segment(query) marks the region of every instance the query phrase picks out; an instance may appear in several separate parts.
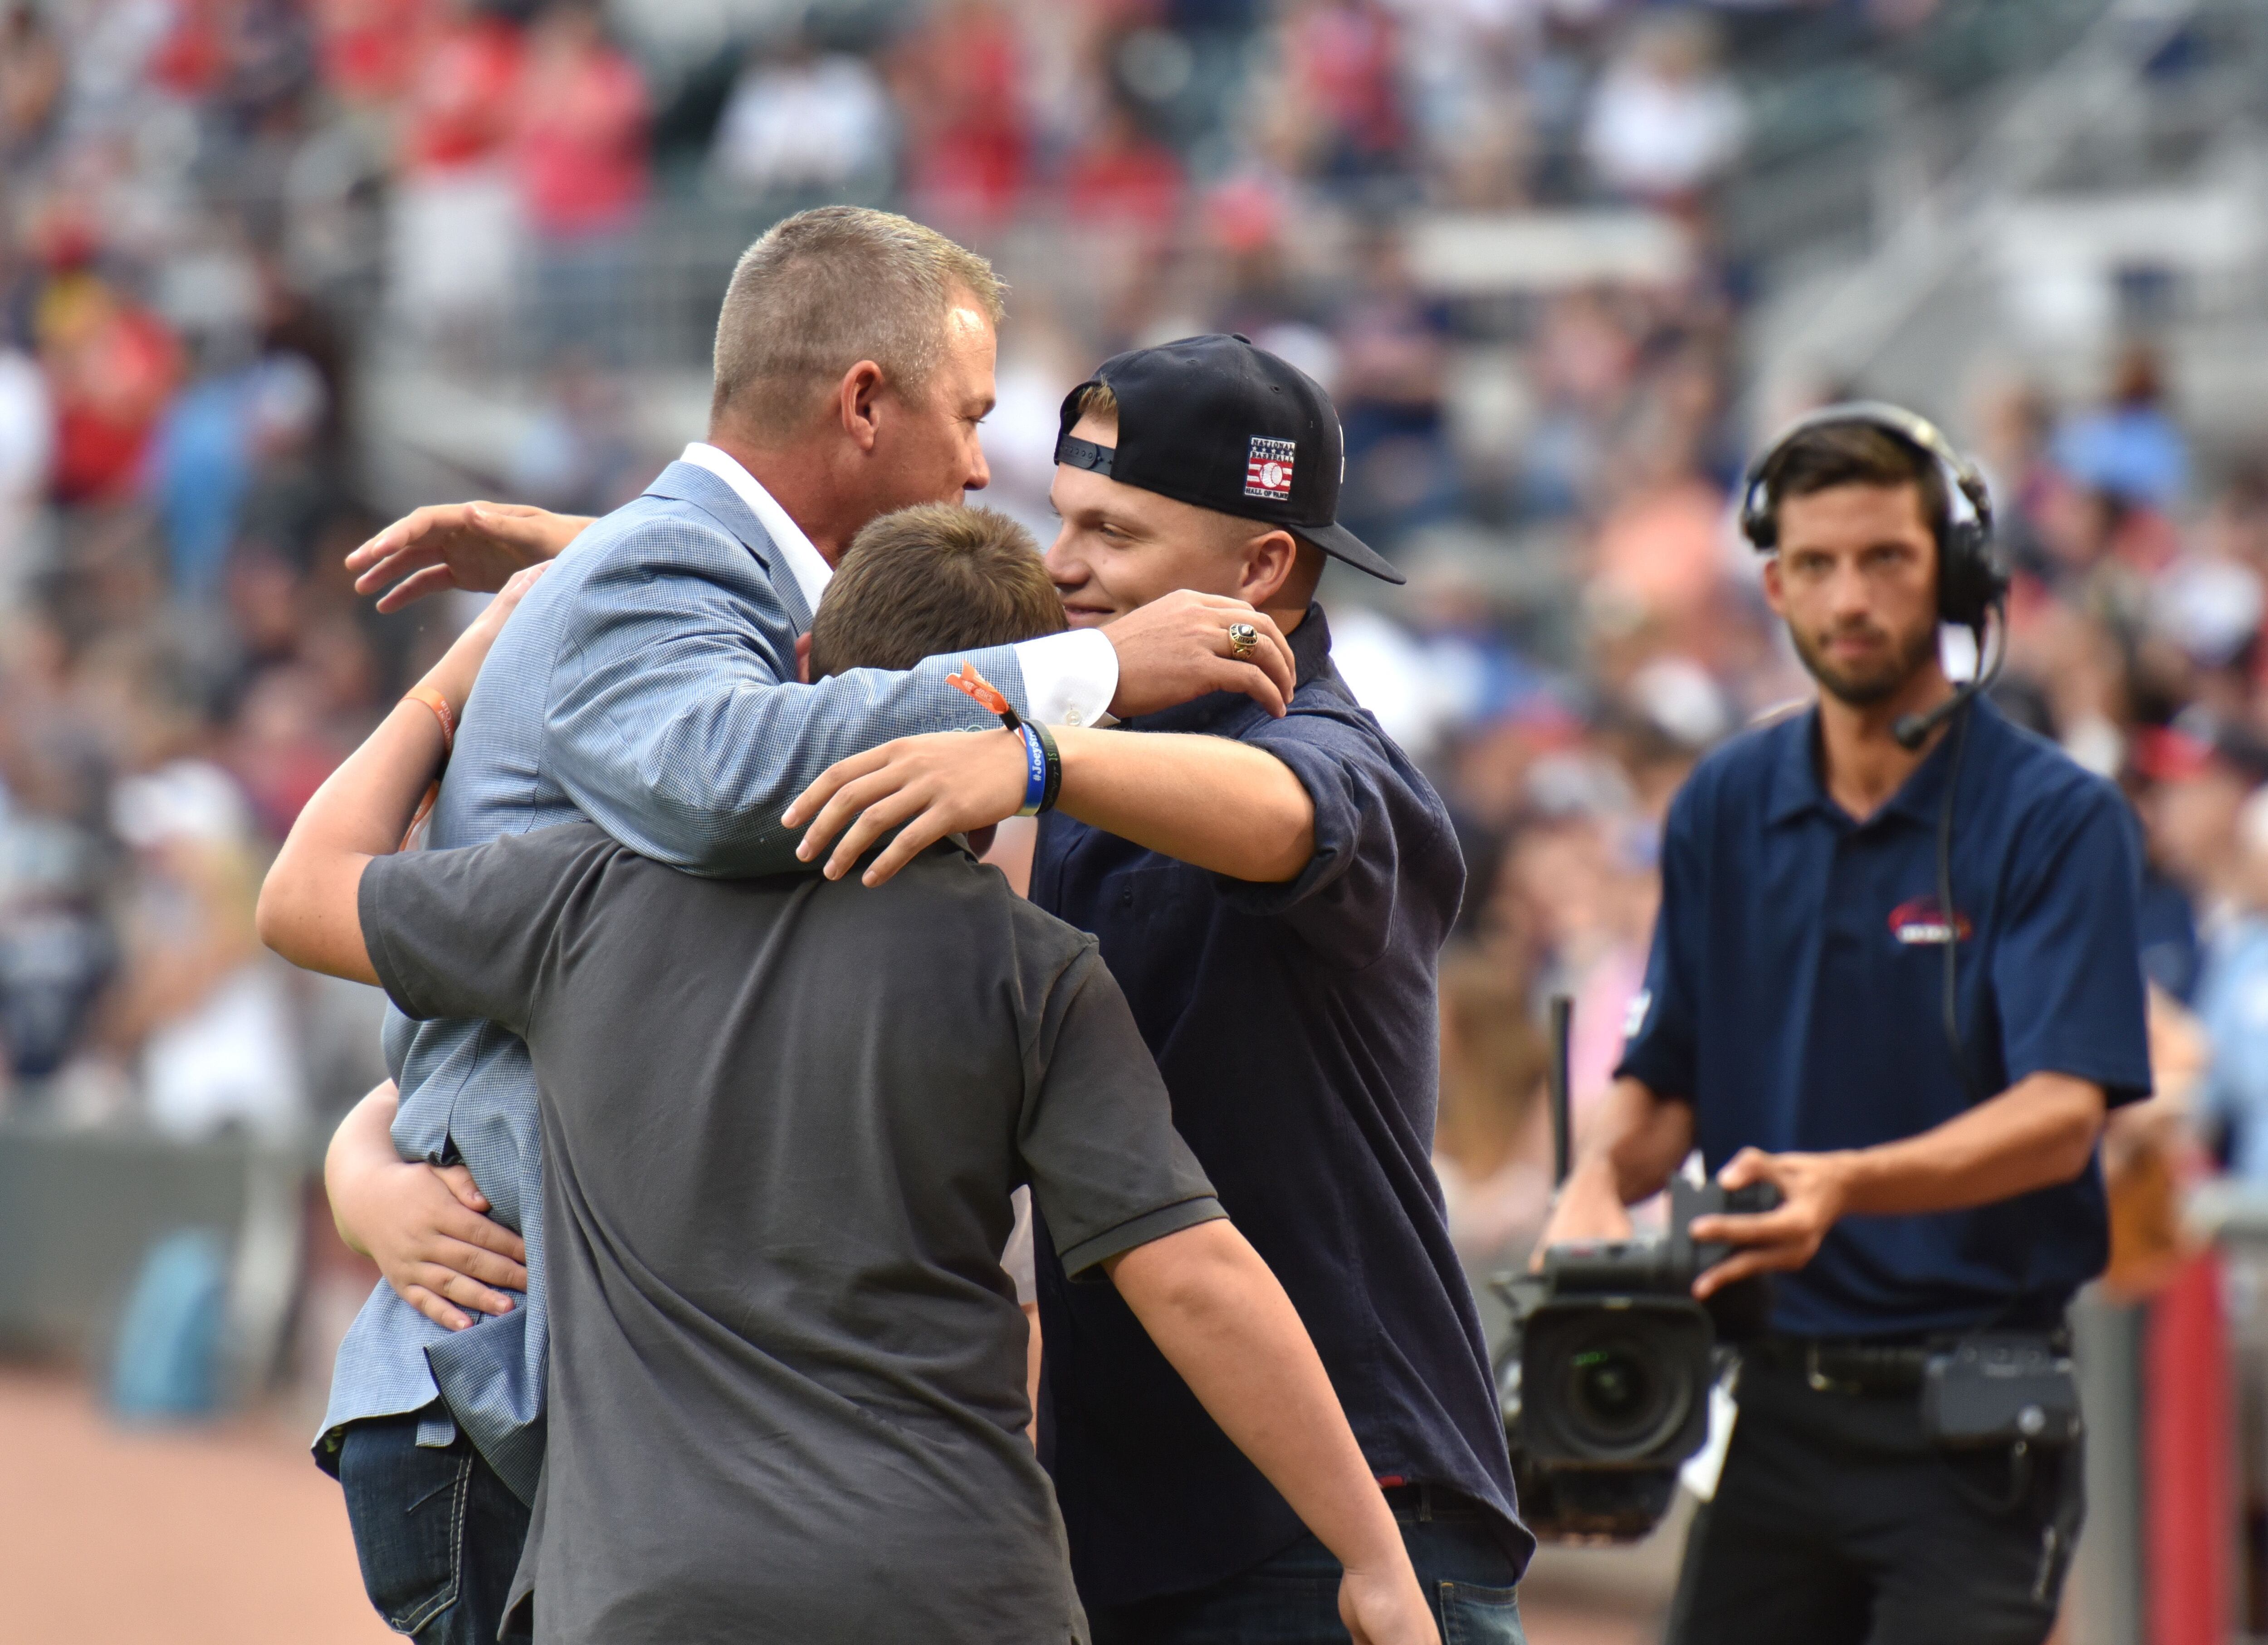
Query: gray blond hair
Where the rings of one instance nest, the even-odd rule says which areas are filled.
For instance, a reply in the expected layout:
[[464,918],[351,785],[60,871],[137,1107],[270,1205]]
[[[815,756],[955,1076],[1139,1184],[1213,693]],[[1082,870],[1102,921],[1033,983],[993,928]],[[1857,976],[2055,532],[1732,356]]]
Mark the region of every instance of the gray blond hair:
[[862,207],[832,205],[799,212],[774,225],[740,257],[721,306],[715,343],[711,418],[759,438],[790,433],[813,409],[821,394],[861,360],[873,360],[893,387],[917,389],[935,368],[945,345],[945,317],[955,296],[966,292],[998,327],[1004,317],[1003,286],[987,260],[904,216]]

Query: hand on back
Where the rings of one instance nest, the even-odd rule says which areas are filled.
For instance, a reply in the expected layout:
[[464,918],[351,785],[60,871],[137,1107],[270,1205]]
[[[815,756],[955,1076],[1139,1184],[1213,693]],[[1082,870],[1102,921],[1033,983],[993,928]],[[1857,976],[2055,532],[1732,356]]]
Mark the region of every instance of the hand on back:
[[462,1164],[441,1167],[395,1159],[331,1177],[333,1211],[343,1235],[376,1261],[387,1282],[416,1311],[451,1330],[463,1330],[475,1322],[466,1309],[497,1316],[509,1312],[514,1304],[504,1289],[525,1293],[528,1284],[522,1239],[487,1214],[490,1206]]
[[1016,815],[1025,798],[1029,767],[1022,736],[1001,730],[970,733],[939,733],[898,739],[835,763],[803,791],[782,817],[791,829],[812,818],[797,855],[805,861],[815,860],[831,837],[843,834],[822,869],[828,879],[840,879],[888,830],[902,830],[861,877],[867,887],[881,885],[922,851],[950,834],[986,827]]
[[475,502],[423,506],[395,521],[348,554],[344,565],[356,575],[355,590],[365,595],[383,589],[376,606],[380,612],[396,611],[431,594],[452,588],[475,592],[497,592],[517,572],[554,558],[590,521],[587,518],[556,514],[530,505]]
[[[1119,655],[1119,687],[1109,711],[1121,719],[1157,712],[1220,690],[1248,695],[1275,716],[1283,716],[1296,684],[1296,670],[1288,643],[1273,620],[1242,600],[1180,588],[1116,617],[1101,629]],[[1229,625],[1249,623],[1257,638],[1247,657],[1237,656]]]

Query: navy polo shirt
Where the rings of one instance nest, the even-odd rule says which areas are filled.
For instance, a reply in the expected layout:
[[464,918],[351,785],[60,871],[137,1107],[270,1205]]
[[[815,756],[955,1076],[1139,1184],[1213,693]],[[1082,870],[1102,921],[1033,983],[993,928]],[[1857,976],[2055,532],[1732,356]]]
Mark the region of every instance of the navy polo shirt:
[[[1697,1144],[1712,1174],[1745,1145],[1772,1152],[1852,1149],[1917,1135],[1972,1105],[1942,1029],[1942,941],[1958,933],[1958,1025],[1977,1091],[1994,1095],[2036,1072],[2056,1071],[2101,1084],[2114,1106],[2147,1095],[2149,1081],[2136,924],[2140,854],[2132,815],[2116,790],[1982,701],[1973,706],[1955,800],[1951,922],[1937,910],[1934,839],[1957,724],[1874,817],[1856,823],[1828,796],[1819,778],[1816,709],[1734,739],[1702,762],[1672,805],[1663,845],[1663,893],[1646,982],[1619,1072],[1694,1108]],[[2097,1164],[2073,1181],[1969,1212],[1844,1218],[1802,1272],[1778,1277],[1774,1329],[1805,1336],[1894,1336],[2051,1320],[2107,1260],[2107,1204]]]
[[[1042,817],[1030,891],[1040,906],[1094,935],[1167,1085],[1174,1121],[1234,1222],[1281,1280],[1316,1346],[1371,1468],[1384,1479],[1448,1485],[1495,1509],[1506,1550],[1523,1565],[1534,1541],[1517,1523],[1505,1441],[1476,1311],[1450,1241],[1431,1157],[1437,1085],[1436,958],[1462,898],[1464,867],[1444,807],[1420,773],[1356,701],[1330,661],[1328,623],[1315,606],[1290,636],[1299,680],[1288,716],[1277,720],[1243,697],[1221,694],[1129,724],[1135,729],[1222,734],[1265,749],[1295,772],[1314,802],[1315,854],[1297,880],[1278,886],[1240,882],[1159,855],[1057,814]],[[1289,1506],[1206,1414],[1110,1286],[1068,1284],[1048,1238],[1035,1240],[1045,1359],[1040,1418],[1041,1454],[1055,1479],[1080,1596],[1091,1608],[1196,1589],[1236,1575],[1294,1542],[1303,1529]]]

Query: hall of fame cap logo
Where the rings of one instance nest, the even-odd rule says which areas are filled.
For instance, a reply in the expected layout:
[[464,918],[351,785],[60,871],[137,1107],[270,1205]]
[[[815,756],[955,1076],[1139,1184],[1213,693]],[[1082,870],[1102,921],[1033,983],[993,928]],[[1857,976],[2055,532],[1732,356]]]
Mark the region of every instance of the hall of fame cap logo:
[[1261,498],[1279,501],[1289,501],[1293,469],[1295,442],[1255,436],[1250,439],[1244,495],[1249,498]]

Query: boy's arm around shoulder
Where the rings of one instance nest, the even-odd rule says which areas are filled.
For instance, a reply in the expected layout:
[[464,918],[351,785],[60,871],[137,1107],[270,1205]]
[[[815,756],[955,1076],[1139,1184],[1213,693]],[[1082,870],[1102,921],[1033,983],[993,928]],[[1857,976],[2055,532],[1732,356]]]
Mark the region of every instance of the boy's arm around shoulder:
[[[1057,806],[1066,815],[1160,853],[1241,881],[1288,882],[1304,871],[1314,851],[1315,807],[1307,789],[1286,764],[1265,750],[1221,736],[1052,727],[1063,769]],[[881,885],[919,852],[946,836],[986,827],[1019,814],[1027,795],[1028,765],[1020,735],[1002,733],[902,738],[836,763],[800,794],[784,819],[790,828],[809,822],[797,857],[812,861],[841,833],[824,866],[828,878],[839,878],[894,828],[900,831],[861,877],[867,886]]]
[[[809,686],[797,681],[797,622],[757,557],[725,532],[671,513],[656,513],[579,544],[569,562],[573,581],[557,592],[558,638],[543,718],[547,758],[567,795],[585,815],[639,853],[692,872],[739,876],[795,870],[797,833],[779,820],[791,798],[834,761],[895,736],[984,725],[990,717],[942,682],[950,660],[934,659],[904,673],[856,669]],[[968,653],[989,677],[1020,694],[1022,675],[1012,647]]]
[[429,785],[443,766],[477,674],[497,635],[549,562],[517,574],[456,640],[410,696],[397,703],[375,731],[330,776],[302,810],[263,882],[255,918],[261,941],[297,965],[368,984],[380,980],[364,938],[358,896],[370,859],[396,851]]

